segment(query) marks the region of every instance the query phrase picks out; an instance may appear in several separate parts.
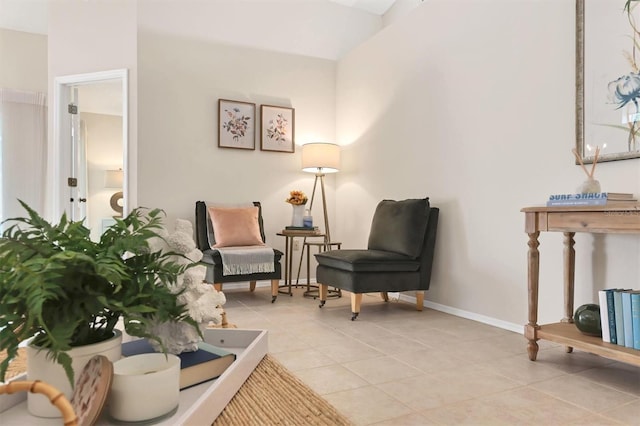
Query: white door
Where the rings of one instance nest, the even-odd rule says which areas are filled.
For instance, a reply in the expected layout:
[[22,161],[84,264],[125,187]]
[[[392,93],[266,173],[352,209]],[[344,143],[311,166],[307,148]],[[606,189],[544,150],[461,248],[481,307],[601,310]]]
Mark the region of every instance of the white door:
[[[110,202],[116,192],[122,194],[118,209],[127,215],[130,198],[136,196],[130,192],[128,168],[128,89],[127,70],[114,70],[87,74],[75,75],[56,78],[54,92],[54,137],[50,144],[51,175],[51,196],[49,206],[52,218],[57,219],[64,212],[73,221],[85,220],[85,225],[92,230],[92,238],[100,237],[103,219],[112,219],[120,213],[114,211]],[[107,175],[114,171],[121,171],[121,189],[107,184]]]
[[70,132],[69,136],[70,152],[70,165],[69,176],[67,180],[67,184],[69,192],[69,203],[68,210],[70,220],[77,221],[85,220],[87,225],[89,221],[87,214],[88,184],[87,169],[86,146],[86,141],[81,130],[81,121],[79,111],[79,91],[77,87],[71,86],[69,88],[70,101],[67,110]]

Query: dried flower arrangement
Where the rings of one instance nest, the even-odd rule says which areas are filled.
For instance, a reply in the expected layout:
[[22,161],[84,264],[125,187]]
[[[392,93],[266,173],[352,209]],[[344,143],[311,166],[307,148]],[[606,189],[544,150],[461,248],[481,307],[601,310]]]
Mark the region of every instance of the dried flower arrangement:
[[307,196],[302,191],[294,190],[290,192],[290,196],[285,201],[293,205],[305,205],[308,200]]

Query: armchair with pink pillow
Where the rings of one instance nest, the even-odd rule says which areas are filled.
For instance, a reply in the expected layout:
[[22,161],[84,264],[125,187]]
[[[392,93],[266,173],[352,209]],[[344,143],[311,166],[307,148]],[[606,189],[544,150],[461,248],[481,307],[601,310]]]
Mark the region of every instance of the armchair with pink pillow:
[[249,282],[251,291],[255,290],[256,282],[260,280],[271,280],[271,287],[272,303],[276,300],[281,276],[281,267],[280,260],[283,253],[266,245],[263,223],[261,206],[260,202],[254,202],[243,205],[226,206],[197,200],[195,212],[196,234],[196,244],[203,253],[202,263],[208,268],[204,281],[213,284],[216,289],[221,291],[224,283],[235,282]]

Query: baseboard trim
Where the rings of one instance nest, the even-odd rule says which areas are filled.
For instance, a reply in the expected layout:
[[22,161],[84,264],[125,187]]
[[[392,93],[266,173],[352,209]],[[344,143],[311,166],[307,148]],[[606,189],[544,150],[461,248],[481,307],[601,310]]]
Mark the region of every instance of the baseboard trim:
[[[506,330],[522,334],[523,332],[523,325],[508,322],[491,317],[472,312],[425,300],[422,306],[435,310],[482,323]],[[236,282],[232,283],[225,283],[223,286],[223,291],[226,289],[246,289],[248,286],[248,282]],[[416,300],[415,296],[400,293],[399,300],[410,303],[415,304]],[[270,288],[270,281],[258,281],[255,287],[266,287]],[[311,278],[311,283],[315,284],[316,280]],[[284,283],[281,279],[281,285]]]
[[[472,312],[459,309],[425,300],[423,304],[425,307],[460,317],[468,319],[517,333],[522,334],[524,329],[522,325],[508,322]],[[399,299],[414,304],[416,303],[416,298],[410,295],[400,294]]]

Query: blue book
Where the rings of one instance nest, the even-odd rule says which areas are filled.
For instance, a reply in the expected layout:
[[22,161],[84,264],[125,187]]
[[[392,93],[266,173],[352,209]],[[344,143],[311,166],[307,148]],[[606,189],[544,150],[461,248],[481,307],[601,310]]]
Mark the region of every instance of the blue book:
[[[198,342],[198,351],[188,352],[184,352],[177,355],[181,361],[180,386],[181,390],[219,377],[236,359],[235,354],[219,347],[203,342]],[[141,354],[157,352],[145,338],[122,343],[122,355],[126,357]]]
[[567,200],[551,200],[547,201],[546,206],[550,207],[551,206],[588,206],[607,205],[607,198],[600,198],[598,199],[589,199]]
[[606,289],[607,303],[607,313],[609,325],[610,343],[617,344],[616,323],[615,317],[614,298],[614,291],[617,289]]
[[640,291],[631,291],[631,315],[632,319],[633,341],[633,348],[640,350]]
[[621,346],[625,346],[625,341],[624,326],[622,306],[622,295],[623,289],[618,289],[613,292],[614,298],[615,323],[615,327],[617,340],[617,344]]
[[549,196],[549,201],[574,201],[597,200],[607,200],[609,195],[605,192],[600,193],[583,193],[561,194],[554,194]]
[[633,334],[632,323],[631,300],[631,290],[626,290],[621,292],[622,306],[622,313],[624,336],[624,346],[629,348],[633,348]]
[[583,194],[580,193],[576,194],[554,194],[550,196],[546,206],[581,206],[602,205],[606,205],[608,197],[606,193],[587,193]]

